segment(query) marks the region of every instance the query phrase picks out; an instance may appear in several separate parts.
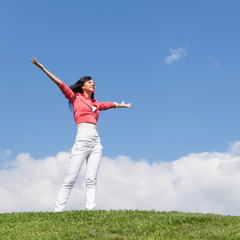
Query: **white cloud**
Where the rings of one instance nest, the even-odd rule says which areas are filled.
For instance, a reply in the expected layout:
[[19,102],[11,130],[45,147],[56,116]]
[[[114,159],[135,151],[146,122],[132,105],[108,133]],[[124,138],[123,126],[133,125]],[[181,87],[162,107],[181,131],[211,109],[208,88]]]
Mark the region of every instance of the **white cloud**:
[[[135,162],[130,158],[126,156],[120,156],[115,159],[103,157],[98,180],[98,192],[97,209],[134,209],[168,211],[174,210],[188,212],[216,213],[221,214],[240,215],[240,155],[240,142],[232,143],[227,151],[223,153],[217,152],[213,152],[193,153],[171,162],[155,162],[151,164],[146,161]],[[23,153],[18,155],[16,159],[12,161],[8,168],[0,169],[0,180],[1,212],[24,211],[52,211],[56,200],[57,194],[64,177],[68,162],[69,157],[69,153],[61,152],[54,157],[50,157],[43,159],[35,160],[28,154]],[[84,166],[78,181],[72,191],[66,210],[75,209],[84,209],[85,205],[85,186],[84,182],[85,170]]]
[[236,142],[230,144],[230,145],[227,151],[231,154],[233,155],[237,155],[240,154],[240,141],[236,141]]
[[[182,49],[183,48],[179,48],[177,49],[169,49],[169,50],[171,54],[171,55],[166,58],[165,61],[166,64],[170,64],[175,61],[180,60],[180,59],[185,57],[187,53],[186,50]],[[186,47],[188,47],[187,45]]]

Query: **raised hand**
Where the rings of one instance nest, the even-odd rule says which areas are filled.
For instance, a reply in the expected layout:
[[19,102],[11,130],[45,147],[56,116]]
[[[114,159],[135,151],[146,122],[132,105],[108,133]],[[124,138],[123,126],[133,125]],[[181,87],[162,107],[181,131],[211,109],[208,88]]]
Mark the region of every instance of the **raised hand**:
[[43,65],[39,63],[35,57],[32,57],[31,59],[32,63],[36,65],[38,67],[42,69],[43,67]]
[[56,77],[50,72],[41,64],[39,63],[35,57],[32,57],[31,59],[32,63],[41,69],[53,82],[59,86],[62,82],[61,80]]

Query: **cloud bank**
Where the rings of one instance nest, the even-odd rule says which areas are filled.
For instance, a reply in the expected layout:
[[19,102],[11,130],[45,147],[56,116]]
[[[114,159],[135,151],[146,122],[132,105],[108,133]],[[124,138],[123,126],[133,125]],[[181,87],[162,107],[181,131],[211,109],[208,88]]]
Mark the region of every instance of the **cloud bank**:
[[182,49],[183,48],[180,48],[176,49],[169,49],[169,50],[171,54],[171,55],[166,58],[165,61],[166,64],[170,64],[174,62],[175,61],[180,60],[180,59],[185,57],[187,53],[186,50]]
[[[125,156],[119,156],[114,159],[103,157],[98,179],[98,190],[97,209],[102,209],[106,210],[115,209],[134,209],[164,211],[170,211],[174,210],[188,212],[213,213],[231,215],[240,215],[240,142],[236,142],[230,145],[226,152],[213,152],[193,153],[171,162],[155,162],[151,164],[145,160],[136,162],[129,157]],[[67,167],[68,161],[70,154],[67,152],[60,152],[55,156],[37,160],[32,158],[29,153],[21,153],[13,161],[8,161],[8,165],[0,170],[0,185],[1,207],[0,212],[27,211],[53,211],[59,188],[62,183]],[[83,167],[78,181],[74,187],[67,205],[66,210],[83,210],[85,207],[85,185],[84,181],[85,171],[85,167]]]

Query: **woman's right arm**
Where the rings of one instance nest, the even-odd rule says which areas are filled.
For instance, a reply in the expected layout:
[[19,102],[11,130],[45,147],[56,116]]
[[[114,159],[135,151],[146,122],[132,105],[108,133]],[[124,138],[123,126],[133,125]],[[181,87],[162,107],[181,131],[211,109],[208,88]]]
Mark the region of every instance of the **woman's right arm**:
[[46,69],[43,65],[39,63],[35,57],[32,57],[31,62],[32,60],[33,65],[34,64],[44,72],[53,82],[59,86],[62,82],[61,80],[56,77]]
[[31,57],[33,58],[31,60],[33,64],[34,64],[39,68],[54,82],[60,89],[68,100],[72,103],[74,101],[75,97],[75,93],[64,83],[59,79],[56,77],[46,69],[43,65],[39,63],[35,57]]

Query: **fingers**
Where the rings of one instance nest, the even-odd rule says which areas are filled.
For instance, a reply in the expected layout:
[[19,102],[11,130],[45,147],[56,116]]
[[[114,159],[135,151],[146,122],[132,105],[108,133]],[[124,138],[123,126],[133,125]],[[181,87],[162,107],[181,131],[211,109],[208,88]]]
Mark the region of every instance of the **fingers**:
[[127,108],[131,107],[132,103],[125,104],[125,101],[124,101],[121,103],[122,107],[126,107]]

